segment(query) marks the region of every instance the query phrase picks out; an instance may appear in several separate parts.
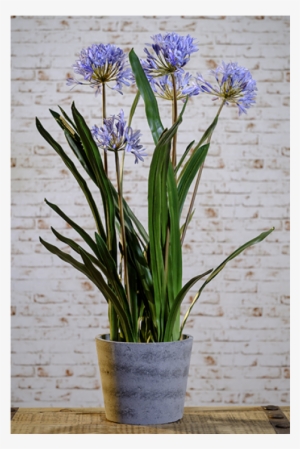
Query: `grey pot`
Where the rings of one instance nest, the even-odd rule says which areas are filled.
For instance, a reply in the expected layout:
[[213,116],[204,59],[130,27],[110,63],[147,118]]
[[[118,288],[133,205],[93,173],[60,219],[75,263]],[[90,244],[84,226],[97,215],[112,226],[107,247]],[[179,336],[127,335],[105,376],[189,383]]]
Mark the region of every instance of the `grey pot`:
[[96,343],[106,416],[108,420],[120,423],[146,425],[167,423],[177,421],[183,417],[184,405],[193,339],[190,335],[184,335],[182,340],[173,342],[151,343],[131,343],[110,341],[109,334],[96,336]]

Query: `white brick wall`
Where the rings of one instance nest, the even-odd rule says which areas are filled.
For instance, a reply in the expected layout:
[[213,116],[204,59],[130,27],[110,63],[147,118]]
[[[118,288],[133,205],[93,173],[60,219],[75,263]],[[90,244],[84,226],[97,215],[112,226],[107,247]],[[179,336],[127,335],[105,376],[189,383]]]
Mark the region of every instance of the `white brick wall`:
[[[91,89],[75,88],[72,92],[65,82],[80,50],[93,43],[114,43],[128,51],[132,46],[142,58],[144,45],[153,34],[173,31],[191,35],[199,40],[199,51],[192,55],[188,68],[193,73],[200,72],[204,75],[222,61],[235,61],[250,69],[258,85],[257,104],[244,116],[238,117],[237,108],[229,107],[223,110],[206,163],[196,204],[197,208],[184,245],[185,280],[219,263],[236,247],[272,226],[277,228],[265,241],[247,250],[230,264],[207,288],[195,307],[185,330],[194,336],[194,342],[186,405],[289,403],[289,18],[280,16],[268,17],[175,17],[113,17],[27,17],[12,17],[12,148],[11,153],[12,207],[12,293],[11,297],[12,355],[12,406],[103,406],[94,341],[95,334],[108,331],[106,303],[92,284],[75,270],[45,250],[39,242],[38,236],[55,243],[50,225],[67,236],[75,236],[74,232],[44,204],[44,197],[57,204],[91,233],[94,227],[86,203],[74,180],[59,158],[36,131],[34,120],[37,115],[46,128],[63,144],[65,139],[48,111],[60,105],[68,112],[73,100],[90,125],[99,124],[101,115],[101,97],[95,97]],[[217,105],[202,95],[191,99],[178,138],[180,152],[194,138],[198,139],[214,117]],[[125,196],[146,225],[147,176],[150,158],[137,167],[129,157],[126,166]],[[122,105],[126,115],[133,99],[132,89],[125,89],[123,97],[113,91],[108,94],[108,114],[117,113]],[[152,140],[145,121],[142,100],[133,125],[141,130],[149,153],[153,151]],[[164,125],[169,126],[169,106],[160,102]],[[189,298],[182,309],[185,313]]]

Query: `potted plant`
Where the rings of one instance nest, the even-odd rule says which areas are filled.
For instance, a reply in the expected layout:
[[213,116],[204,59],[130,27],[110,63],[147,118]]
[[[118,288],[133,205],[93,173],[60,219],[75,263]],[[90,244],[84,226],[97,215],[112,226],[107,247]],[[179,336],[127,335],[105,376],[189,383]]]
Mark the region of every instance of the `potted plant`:
[[[224,63],[213,71],[215,86],[198,74],[194,77],[184,70],[192,54],[198,50],[194,38],[173,33],[152,36],[153,43],[145,50],[146,58],[140,60],[132,48],[129,54],[129,62],[124,51],[112,44],[95,44],[83,50],[73,68],[81,79],[68,79],[68,85],[88,84],[102,97],[103,125],[90,127],[73,102],[70,116],[61,107],[59,112],[50,111],[65,135],[67,142],[89,178],[99,190],[103,204],[99,208],[86,181],[69,156],[36,119],[37,129],[58,154],[75,178],[88,203],[95,222],[95,232],[93,237],[71,219],[56,205],[45,199],[46,203],[76,231],[85,243],[85,247],[51,229],[58,240],[68,245],[79,257],[75,258],[40,238],[41,243],[51,252],[84,274],[96,285],[107,301],[110,327],[110,334],[96,336],[96,342],[107,418],[113,421],[134,424],[155,424],[176,421],[182,417],[193,337],[184,333],[184,327],[191,311],[206,285],[235,257],[248,247],[265,239],[275,228],[270,229],[242,245],[216,267],[207,266],[207,271],[200,273],[182,285],[182,247],[189,224],[193,216],[194,204],[205,160],[220,113],[226,104],[235,104],[243,114],[255,102],[256,84],[248,70],[235,63]],[[131,153],[137,163],[148,156],[140,141],[141,133],[131,127],[140,96],[144,102],[146,118],[153,137],[153,148],[148,180],[148,231],[142,224],[123,197],[124,159]],[[216,116],[200,139],[189,142],[178,158],[177,137],[190,96],[201,96],[202,92],[220,101]],[[133,83],[137,86],[127,123],[123,110],[110,117],[106,115],[107,86],[122,93],[122,87]],[[172,126],[168,129],[162,125],[156,95],[170,101],[172,112]],[[188,291],[202,278],[206,278],[181,320],[181,305]],[[108,173],[108,151],[113,153],[115,177],[110,179]],[[183,217],[184,204],[195,180],[187,215]]]

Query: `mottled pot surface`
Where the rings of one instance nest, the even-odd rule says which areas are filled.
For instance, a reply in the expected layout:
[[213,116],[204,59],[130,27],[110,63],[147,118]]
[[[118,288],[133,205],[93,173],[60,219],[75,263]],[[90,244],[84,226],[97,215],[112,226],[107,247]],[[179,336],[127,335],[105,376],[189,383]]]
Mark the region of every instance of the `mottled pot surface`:
[[182,418],[193,339],[190,335],[184,335],[184,339],[176,342],[150,343],[138,343],[116,342],[109,340],[109,335],[97,335],[96,342],[106,414],[107,419],[116,422],[132,424],[159,424],[176,421]]

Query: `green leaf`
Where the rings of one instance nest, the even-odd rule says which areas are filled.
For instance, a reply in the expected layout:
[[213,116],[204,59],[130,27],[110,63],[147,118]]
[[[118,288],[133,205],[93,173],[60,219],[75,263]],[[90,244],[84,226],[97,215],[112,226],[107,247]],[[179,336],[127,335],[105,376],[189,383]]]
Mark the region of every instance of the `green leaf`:
[[269,230],[262,233],[255,238],[247,242],[240,247],[231,254],[215,269],[212,272],[200,289],[193,300],[183,320],[181,327],[181,334],[186,323],[188,317],[194,305],[198,299],[201,293],[205,287],[213,278],[217,276],[221,270],[225,267],[228,262],[233,259],[237,256],[247,248],[255,244],[260,242],[266,238],[270,233],[274,231],[274,227]]
[[129,53],[129,59],[135,78],[137,86],[143,98],[145,105],[145,110],[148,123],[154,140],[155,144],[157,144],[160,137],[164,130],[160,117],[159,111],[156,98],[146,76],[138,58],[133,49]]
[[71,256],[58,249],[56,246],[52,245],[40,238],[40,242],[45,246],[47,250],[56,255],[61,259],[66,262],[70,264],[79,271],[86,275],[96,286],[101,292],[107,301],[111,301],[113,305],[117,311],[120,317],[122,323],[122,327],[126,333],[127,341],[134,341],[133,338],[130,323],[130,319],[127,315],[125,311],[120,304],[118,299],[114,293],[107,284],[103,278],[101,274],[93,265],[85,251],[80,252],[82,258],[85,264],[79,262]]
[[215,128],[218,122],[218,118],[219,116],[217,115],[211,124],[208,128],[204,133],[202,137],[195,148],[195,150],[196,150],[202,146],[206,141],[210,139]]
[[130,317],[126,310],[123,306],[119,299],[113,291],[106,283],[103,278],[101,274],[94,266],[90,260],[84,252],[82,252],[81,255],[85,265],[89,271],[91,275],[92,279],[94,283],[99,289],[103,294],[103,295],[111,301],[119,317],[122,328],[125,333],[126,341],[131,342],[135,341],[132,330],[131,321]]
[[[169,257],[168,268],[167,289],[168,305],[170,309],[173,305],[174,301],[182,286],[182,250],[180,238],[180,219],[178,195],[175,177],[173,168],[170,162],[169,163],[167,185],[169,205],[169,251],[168,255]],[[174,326],[174,332],[173,339],[178,339],[179,333],[180,310],[177,316],[177,321],[178,329]]]
[[[162,145],[158,144],[154,152],[150,168],[149,177],[148,200],[149,243],[150,257],[150,263],[153,280],[154,290],[154,299],[157,318],[161,319],[162,307],[162,302],[165,296],[164,285],[164,247],[165,243],[164,239],[165,235],[167,219],[167,194],[166,190],[167,178],[167,169],[170,158],[170,145]],[[164,325],[160,321],[160,328]]]
[[188,220],[187,226],[188,225],[189,225],[192,219],[196,209],[194,209],[190,215],[186,220],[182,226],[181,225],[180,232],[181,236],[182,234],[182,233],[186,225],[186,221]]
[[60,106],[58,106],[63,116],[71,125],[74,129],[75,130],[76,130],[76,126],[74,122],[71,119]]
[[209,144],[206,144],[196,150],[190,158],[186,165],[183,173],[178,185],[179,208],[181,214],[184,204],[184,203],[190,187],[193,181],[205,159],[209,148]]
[[[163,341],[172,341],[172,336],[173,330],[178,314],[180,311],[181,304],[190,288],[197,282],[202,278],[207,275],[213,271],[213,268],[204,273],[196,276],[187,282],[178,294],[171,308],[165,330],[164,339]],[[181,336],[179,334],[178,338]]]
[[60,259],[70,264],[79,271],[86,275],[93,283],[93,280],[88,269],[86,268],[84,264],[81,263],[75,259],[71,256],[65,253],[55,246],[45,241],[40,237],[39,239],[42,244],[47,250],[53,254],[57,255]]
[[96,243],[93,240],[85,230],[83,229],[72,220],[56,205],[46,200],[48,199],[44,199],[44,200],[48,206],[52,209],[66,221],[84,240],[93,251],[94,252],[97,257],[98,255],[98,251]]
[[153,288],[153,282],[151,272],[145,256],[140,247],[139,242],[135,233],[130,232],[126,229],[126,235],[127,247],[129,259],[131,263],[136,271],[138,280],[142,286],[142,291],[145,296],[145,300],[147,303],[147,307],[152,311],[151,315],[154,319],[155,315],[155,311],[153,309],[154,305]]
[[107,275],[107,269],[106,267],[100,260],[89,253],[77,243],[71,239],[67,238],[61,234],[52,227],[51,228],[51,229],[53,233],[58,239],[72,248],[76,253],[81,254],[81,251],[84,251],[94,264],[98,266],[106,277]]
[[176,175],[178,171],[185,159],[189,152],[195,141],[192,141],[187,147],[185,151],[180,160],[175,169],[175,173]]
[[77,158],[86,172],[94,183],[97,185],[96,179],[91,166],[87,158],[81,143],[81,141],[77,142],[79,141],[71,135],[66,131],[65,132],[65,137],[70,147]]
[[114,260],[110,254],[104,240],[96,232],[95,235],[96,241],[101,260],[105,260],[107,271],[108,281],[112,286],[118,298],[120,303],[125,311],[130,317],[130,312],[124,288],[119,278],[116,264]]
[[73,117],[86,154],[95,176],[98,185],[100,189],[102,200],[104,206],[105,214],[107,241],[108,247],[115,261],[117,259],[117,244],[115,224],[116,211],[111,184],[105,172],[99,151],[90,130],[82,116],[76,108],[73,102],[72,109]]
[[136,108],[138,104],[140,97],[140,92],[138,91],[134,99],[130,112],[128,122],[128,126],[131,126],[132,120],[136,110]]
[[36,124],[37,128],[40,133],[45,139],[53,148],[62,159],[65,164],[72,174],[78,183],[82,191],[86,198],[92,212],[98,232],[105,238],[105,233],[101,219],[97,208],[94,200],[85,180],[80,174],[74,164],[71,160],[66,154],[62,148],[43,127],[38,119],[36,117]]
[[[144,246],[147,246],[149,243],[149,238],[148,234],[143,226],[131,209],[128,204],[123,197],[123,203],[124,215],[126,223],[126,225],[134,234],[134,229],[131,223],[131,221],[133,222],[135,226],[139,233],[139,235],[137,234],[140,240],[142,239],[143,243],[144,241]],[[116,200],[117,202],[117,197]]]
[[177,120],[171,127],[162,134],[154,151],[150,167],[148,185],[148,217],[149,239],[150,263],[153,281],[154,291],[154,299],[156,311],[156,317],[160,323],[160,330],[159,339],[163,332],[164,324],[164,317],[166,289],[165,268],[164,262],[165,252],[165,243],[168,220],[168,202],[167,187],[168,171],[170,160],[170,151],[172,138],[177,131],[178,126],[182,121],[182,117],[187,103],[186,101]]
[[68,143],[73,152],[78,159],[85,170],[93,181],[96,183],[95,176],[86,155],[84,150],[74,122],[70,119],[64,111],[59,107],[62,113],[62,116],[54,111],[50,110],[51,114],[59,125],[64,131],[65,136]]

